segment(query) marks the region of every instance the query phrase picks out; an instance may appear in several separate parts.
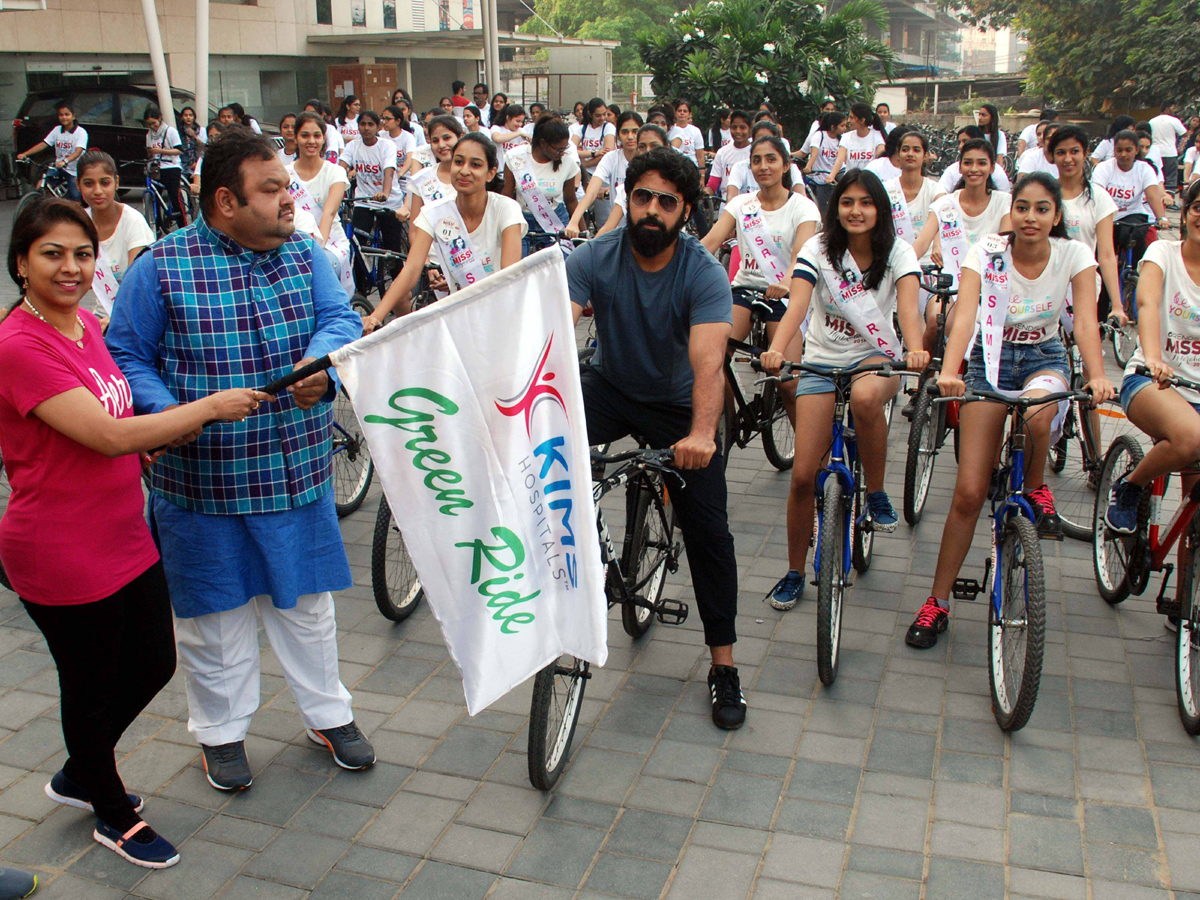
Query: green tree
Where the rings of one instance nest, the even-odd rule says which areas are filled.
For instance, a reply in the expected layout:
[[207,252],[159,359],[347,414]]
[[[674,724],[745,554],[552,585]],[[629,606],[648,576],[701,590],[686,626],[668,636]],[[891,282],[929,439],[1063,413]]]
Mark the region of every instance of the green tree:
[[[666,21],[680,9],[680,0],[534,0],[532,5],[539,15],[549,23],[553,30],[568,36],[596,40],[618,40],[622,45],[613,51],[613,71],[618,72],[635,72],[643,70],[636,48],[636,36],[641,30],[655,27]],[[527,33],[550,34],[552,29],[535,16],[523,23],[520,30]]]
[[1200,69],[1200,21],[1195,0],[1170,0],[1164,4],[1161,0],[1142,0],[1137,4],[1136,19],[1144,23],[1139,30],[1138,39],[1131,42],[1127,58],[1136,73],[1132,86],[1134,99],[1147,105],[1156,104],[1165,99],[1173,99],[1184,105],[1197,99],[1197,73]]
[[817,115],[823,97],[833,95],[842,107],[860,100],[870,101],[882,76],[891,76],[894,57],[889,47],[866,36],[867,23],[886,31],[888,15],[878,0],[850,0],[829,16],[815,0],[708,0],[679,13],[668,22],[638,35],[638,46],[642,60],[654,74],[653,88],[659,97],[686,97],[692,105],[696,123],[709,123],[721,105],[754,109],[765,100],[773,104],[789,130],[799,129]]

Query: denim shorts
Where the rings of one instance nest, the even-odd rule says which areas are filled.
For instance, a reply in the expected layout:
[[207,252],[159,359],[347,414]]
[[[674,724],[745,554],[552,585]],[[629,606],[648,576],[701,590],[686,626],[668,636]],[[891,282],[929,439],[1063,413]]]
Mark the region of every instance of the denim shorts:
[[[1119,398],[1122,409],[1128,414],[1129,408],[1133,398],[1143,389],[1153,384],[1154,380],[1147,376],[1135,374],[1129,374],[1124,376],[1120,386]],[[1190,403],[1193,409],[1200,415],[1200,404]]]
[[1005,342],[1002,346],[999,370],[999,383],[994,386],[987,381],[981,336],[977,336],[964,380],[968,390],[1021,391],[1032,376],[1040,372],[1053,372],[1062,376],[1064,390],[1070,381],[1069,366],[1065,348],[1058,336],[1037,344],[1014,344]]
[[732,287],[733,305],[752,310],[752,305],[755,300],[761,301],[771,307],[770,312],[763,311],[763,320],[767,322],[778,322],[782,320],[786,307],[782,300],[774,300],[766,299],[763,295],[763,291],[755,288],[739,287]]
[[[796,396],[836,393],[836,384],[833,379],[824,375],[805,371],[801,373],[797,381]],[[870,353],[846,365],[833,366],[829,365],[809,364],[813,368],[828,372],[838,369],[856,367],[863,364],[872,359],[881,358],[879,353]]]

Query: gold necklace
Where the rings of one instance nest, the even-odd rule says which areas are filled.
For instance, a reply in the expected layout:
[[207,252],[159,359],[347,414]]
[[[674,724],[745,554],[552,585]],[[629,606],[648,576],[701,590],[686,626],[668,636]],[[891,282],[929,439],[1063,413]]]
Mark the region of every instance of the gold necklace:
[[[54,327],[32,303],[27,296],[23,301],[36,317],[51,327]],[[73,340],[82,350],[84,341],[84,336],[86,332],[86,327],[82,319],[77,313],[76,318],[80,329],[81,335],[79,339],[67,338]]]

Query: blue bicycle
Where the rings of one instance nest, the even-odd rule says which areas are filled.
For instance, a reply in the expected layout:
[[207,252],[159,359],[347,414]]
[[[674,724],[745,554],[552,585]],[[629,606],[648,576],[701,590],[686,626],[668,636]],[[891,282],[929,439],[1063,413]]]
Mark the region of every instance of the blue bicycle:
[[836,679],[840,654],[840,639],[845,590],[852,580],[851,569],[865,573],[871,565],[874,531],[867,515],[867,487],[857,446],[853,417],[849,403],[851,383],[860,375],[876,373],[885,377],[920,374],[906,370],[902,364],[878,363],[833,370],[820,369],[803,363],[783,362],[780,374],[807,372],[826,376],[835,383],[835,403],[832,424],[832,438],[827,462],[818,475],[816,487],[816,548],[814,556],[817,590],[817,628],[818,672],[822,683],[829,687]]
[[[991,497],[992,544],[982,580],[956,578],[952,595],[957,599],[974,601],[980,593],[987,593],[989,600],[988,629],[989,677],[994,718],[1002,729],[1009,732],[1021,729],[1031,716],[1039,690],[1045,642],[1045,589],[1043,563],[1034,510],[1023,492],[1026,454],[1025,423],[1029,408],[1062,401],[1091,401],[1090,392],[1066,391],[1041,396],[1012,398],[989,390],[968,390],[962,398],[938,397],[935,402],[986,400],[1005,404],[1011,411],[1010,427],[1001,458],[998,485],[1005,486]],[[930,384],[931,393],[938,388]]]
[[1136,290],[1139,276],[1135,256],[1135,248],[1141,246],[1144,251],[1146,236],[1151,224],[1140,223],[1116,223],[1120,262],[1119,277],[1121,300],[1129,321],[1123,328],[1114,328],[1112,332],[1112,343],[1116,360],[1121,368],[1125,367],[1138,346]]

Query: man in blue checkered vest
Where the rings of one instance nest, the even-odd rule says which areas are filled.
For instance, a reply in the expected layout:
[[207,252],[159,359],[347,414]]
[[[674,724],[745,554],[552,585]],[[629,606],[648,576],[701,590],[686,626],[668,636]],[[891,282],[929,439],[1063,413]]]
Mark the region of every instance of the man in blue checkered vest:
[[[186,678],[190,730],[202,744],[208,781],[219,790],[244,790],[253,779],[243,742],[260,699],[259,618],[297,703],[307,734],[345,768],[362,769],[375,762],[374,750],[355,724],[350,694],[340,681],[332,592],[353,585],[331,488],[331,405],[337,386],[333,373],[308,377],[240,423],[216,423],[166,451],[152,466],[151,513],[167,574],[175,616],[178,653]],[[359,337],[362,327],[324,253],[308,237],[295,232],[288,177],[269,140],[238,127],[228,131],[206,151],[200,196],[202,219],[158,242],[129,268],[115,303],[108,344],[130,384],[137,413],[153,413],[234,386],[259,387]]]

